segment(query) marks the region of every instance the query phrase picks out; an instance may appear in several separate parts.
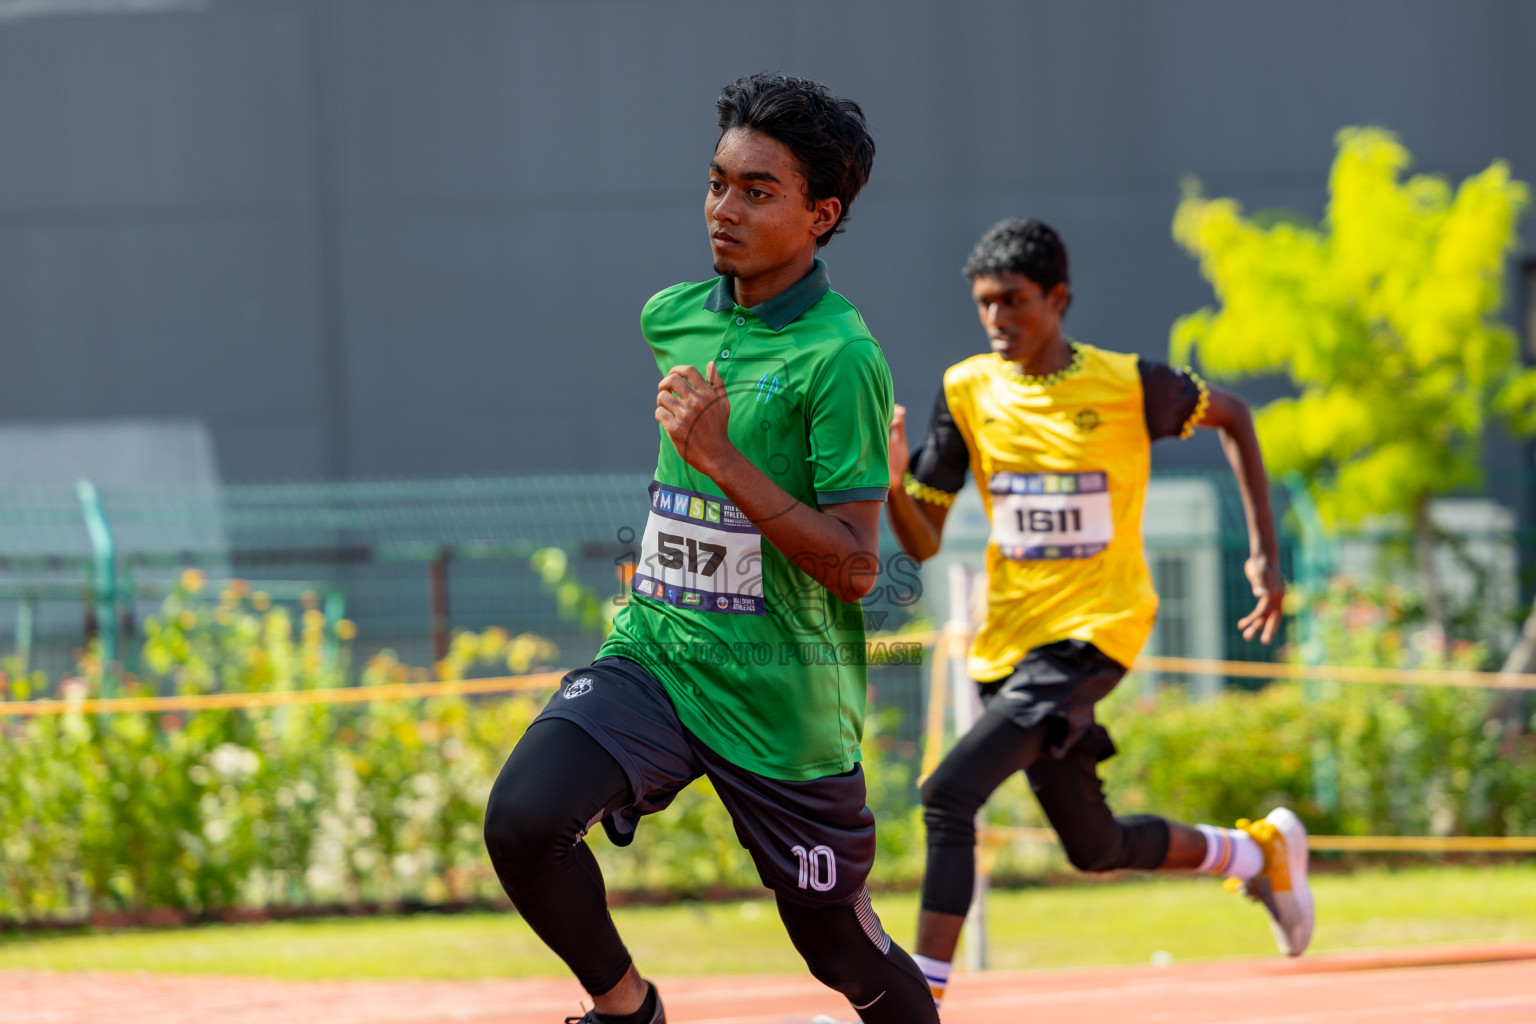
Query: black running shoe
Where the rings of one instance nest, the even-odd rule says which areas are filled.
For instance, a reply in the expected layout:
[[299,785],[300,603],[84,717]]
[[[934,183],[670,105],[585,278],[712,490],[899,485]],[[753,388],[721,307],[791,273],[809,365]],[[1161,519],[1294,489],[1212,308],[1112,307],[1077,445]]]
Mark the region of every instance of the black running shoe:
[[[569,1017],[565,1018],[564,1024],[599,1024],[595,1009],[589,1011],[581,1017]],[[658,994],[655,1012],[646,1024],[666,1024],[666,1018],[663,1006]]]

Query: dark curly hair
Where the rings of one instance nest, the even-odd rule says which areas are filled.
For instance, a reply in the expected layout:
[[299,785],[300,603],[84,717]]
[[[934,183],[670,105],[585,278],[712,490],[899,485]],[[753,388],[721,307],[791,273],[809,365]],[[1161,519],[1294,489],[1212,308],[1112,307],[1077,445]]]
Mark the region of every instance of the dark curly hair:
[[818,248],[844,229],[853,202],[869,178],[876,149],[860,107],[853,101],[832,95],[825,85],[812,79],[759,72],[725,85],[716,104],[721,135],[738,128],[759,132],[783,143],[793,155],[807,184],[807,200],[812,203],[834,196],[842,202],[842,213],[832,229],[816,239]]
[[1070,273],[1067,249],[1057,232],[1039,220],[1008,218],[992,226],[975,246],[965,262],[963,272],[968,280],[1012,271],[1031,280],[1044,292],[1048,292],[1058,283],[1070,284]]

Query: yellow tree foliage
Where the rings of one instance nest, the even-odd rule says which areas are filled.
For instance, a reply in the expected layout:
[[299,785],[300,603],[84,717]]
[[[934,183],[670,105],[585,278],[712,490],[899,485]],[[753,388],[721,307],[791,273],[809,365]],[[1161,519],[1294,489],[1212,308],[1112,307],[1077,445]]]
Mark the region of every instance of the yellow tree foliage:
[[1378,128],[1346,128],[1338,134],[1326,220],[1320,227],[1272,217],[1248,217],[1232,199],[1206,199],[1190,185],[1174,216],[1173,237],[1198,260],[1220,303],[1180,318],[1171,330],[1170,349],[1174,363],[1187,362],[1193,352],[1208,375],[1219,380],[1285,372],[1299,393],[1260,409],[1255,421],[1266,460],[1273,472],[1299,471],[1307,477],[1324,518],[1333,523],[1356,523],[1365,516],[1398,513],[1421,520],[1428,497],[1480,482],[1482,433],[1491,417],[1520,434],[1536,432],[1536,371],[1522,366],[1515,332],[1493,319],[1501,305],[1505,263],[1529,189],[1500,161],[1455,186],[1433,174],[1402,178],[1412,158],[1393,134]]

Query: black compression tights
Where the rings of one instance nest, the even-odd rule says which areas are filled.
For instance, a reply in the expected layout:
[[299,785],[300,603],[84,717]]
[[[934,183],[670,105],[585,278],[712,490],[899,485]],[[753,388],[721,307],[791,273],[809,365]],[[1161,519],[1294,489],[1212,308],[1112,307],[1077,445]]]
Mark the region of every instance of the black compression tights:
[[1081,742],[1061,760],[1043,748],[1052,737],[1048,722],[1025,730],[996,710],[988,710],[943,760],[921,789],[928,840],[921,908],[951,915],[966,915],[971,900],[975,873],[975,816],[993,791],[1016,772],[1025,771],[1035,794],[1072,864],[1080,870],[1097,872],[1125,868],[1155,871],[1166,860],[1170,833],[1165,819],[1149,815],[1115,816],[1108,807],[1097,772],[1097,760],[1088,753],[1075,753],[1085,745]]
[[[624,976],[632,962],[608,913],[604,885],[595,857],[580,836],[594,820],[630,802],[630,787],[622,767],[582,728],[561,718],[536,721],[515,748],[493,787],[486,814],[485,836],[492,863],[505,890],[531,928],[566,963],[586,990],[597,996],[613,988]],[[892,943],[885,952],[871,940],[853,907],[807,907],[779,898],[778,909],[791,939],[816,978],[846,996],[867,1024],[938,1024],[927,982],[906,953]]]

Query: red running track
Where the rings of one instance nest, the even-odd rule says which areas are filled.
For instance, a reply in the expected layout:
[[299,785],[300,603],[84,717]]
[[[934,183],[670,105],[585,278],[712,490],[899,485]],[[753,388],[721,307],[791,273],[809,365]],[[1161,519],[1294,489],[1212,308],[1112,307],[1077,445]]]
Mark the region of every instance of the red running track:
[[[956,976],[944,1011],[947,1024],[1366,1024],[1536,1024],[1536,943],[1317,955],[1299,961],[1241,960],[1174,966],[1039,972],[992,972]],[[390,982],[285,982],[254,978],[137,974],[0,972],[0,1024],[337,1024],[552,1024],[580,1014],[580,991],[570,981]],[[802,1024],[818,1012],[851,1017],[839,997],[805,977],[661,978],[671,1024]]]

